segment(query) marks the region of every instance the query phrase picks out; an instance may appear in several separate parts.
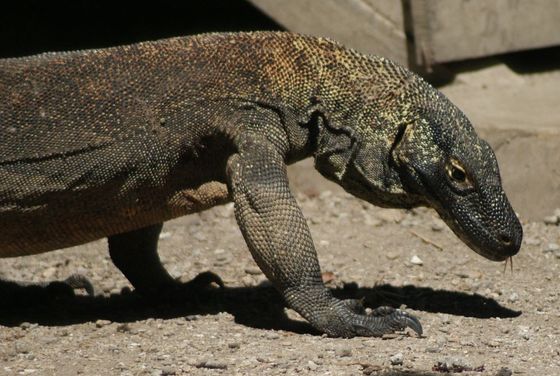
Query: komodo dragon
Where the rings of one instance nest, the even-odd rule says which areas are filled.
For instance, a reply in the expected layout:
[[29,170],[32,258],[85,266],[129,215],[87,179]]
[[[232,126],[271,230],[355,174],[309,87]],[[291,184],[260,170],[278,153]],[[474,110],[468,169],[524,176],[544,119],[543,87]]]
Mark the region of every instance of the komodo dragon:
[[495,155],[487,143],[478,138],[466,116],[438,91],[410,71],[382,57],[363,55],[327,39],[277,32],[209,34],[176,38],[105,49],[49,54],[0,60],[0,257],[11,257],[36,254],[108,237],[110,257],[139,292],[164,290],[177,283],[164,269],[157,254],[157,240],[164,221],[233,200],[237,222],[256,262],[288,303],[317,329],[331,336],[377,336],[409,327],[421,334],[420,321],[403,311],[382,306],[367,316],[357,302],[337,300],[323,284],[316,252],[306,221],[289,188],[285,165],[312,156],[319,172],[355,196],[382,207],[409,208],[422,205],[433,207],[452,229],[472,249],[491,260],[505,260],[519,251],[523,230],[503,191]]

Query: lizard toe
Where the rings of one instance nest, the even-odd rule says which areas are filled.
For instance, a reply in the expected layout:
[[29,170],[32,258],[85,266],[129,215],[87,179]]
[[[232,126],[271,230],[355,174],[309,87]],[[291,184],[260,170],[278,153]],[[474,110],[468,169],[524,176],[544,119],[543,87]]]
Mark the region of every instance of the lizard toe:
[[373,310],[370,314],[365,314],[364,308],[358,308],[362,303],[358,300],[351,300],[349,301],[335,301],[332,305],[329,311],[329,318],[321,321],[326,324],[321,329],[331,336],[342,337],[365,336],[373,336],[378,337],[399,331],[403,331],[410,327],[418,336],[422,335],[423,331],[421,323],[415,316],[411,315],[404,311],[386,306],[379,307]]

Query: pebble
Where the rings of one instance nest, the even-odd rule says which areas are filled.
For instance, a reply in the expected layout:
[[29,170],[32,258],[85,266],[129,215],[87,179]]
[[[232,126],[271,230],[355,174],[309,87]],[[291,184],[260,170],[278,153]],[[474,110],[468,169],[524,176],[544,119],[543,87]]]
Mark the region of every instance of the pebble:
[[341,348],[337,348],[335,352],[337,356],[342,357],[349,357],[352,355],[352,351],[351,348],[347,347],[339,347]]
[[238,342],[230,342],[232,343],[228,343],[228,348],[233,349],[239,349],[240,347],[240,343]]
[[544,223],[548,225],[557,225],[559,222],[559,217],[555,215],[551,215],[553,216],[548,216],[543,219]]
[[17,353],[27,354],[28,353],[31,351],[31,347],[28,343],[19,341],[15,343],[15,349]]
[[245,268],[245,273],[252,275],[258,275],[262,274],[262,273],[261,269],[256,266],[250,266]]
[[423,265],[423,261],[416,255],[413,255],[410,261],[413,265]]
[[514,302],[515,302],[519,300],[519,295],[516,293],[514,292],[509,296],[508,301],[513,303]]
[[96,327],[99,328],[106,326],[111,324],[111,320],[99,319],[95,322]]
[[439,232],[444,230],[445,228],[445,224],[443,221],[439,220],[434,220],[432,224],[431,225],[431,230],[435,232]]
[[43,278],[48,279],[54,279],[52,278],[56,275],[57,269],[56,267],[49,267],[43,271],[42,276]]
[[402,365],[404,357],[402,353],[399,353],[395,354],[390,357],[390,361],[391,365]]
[[544,247],[543,252],[547,253],[548,252],[556,252],[560,250],[560,245],[559,245],[556,243],[549,243]]
[[441,352],[441,348],[437,347],[427,347],[425,350],[425,352],[430,353],[437,353]]
[[512,371],[509,369],[505,367],[502,367],[496,374],[495,376],[510,376],[512,375]]
[[216,369],[227,369],[228,365],[224,362],[222,362],[214,360],[207,360],[205,361],[201,361],[195,364],[195,367],[199,368]]
[[119,323],[116,329],[117,332],[126,333],[131,331],[131,330],[130,326],[126,323],[121,323],[120,325]]
[[280,337],[280,335],[278,333],[274,332],[266,332],[264,336],[269,339],[279,339]]
[[463,369],[467,369],[472,368],[469,363],[466,362],[466,360],[460,357],[447,357],[442,359],[438,360],[438,364],[439,363],[443,366],[448,369],[452,369],[456,368]]
[[313,371],[317,370],[318,366],[316,363],[310,360],[307,365],[309,369],[309,370]]
[[33,327],[34,327],[34,325],[28,322],[23,322],[18,326],[21,328],[25,330],[29,329]]
[[161,369],[161,375],[164,376],[172,376],[177,374],[177,371],[176,373],[175,369],[169,367],[165,367]]
[[395,259],[399,258],[399,254],[395,252],[387,252],[389,253],[385,253],[387,254],[385,255],[387,259],[391,260],[395,260]]

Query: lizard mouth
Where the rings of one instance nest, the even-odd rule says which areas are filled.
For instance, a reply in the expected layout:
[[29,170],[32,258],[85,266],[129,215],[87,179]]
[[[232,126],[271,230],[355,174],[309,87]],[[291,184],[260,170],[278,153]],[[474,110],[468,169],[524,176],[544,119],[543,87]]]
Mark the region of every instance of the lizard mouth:
[[472,218],[464,224],[456,218],[440,208],[436,207],[436,211],[460,240],[464,242],[467,246],[480,255],[492,261],[504,261],[518,253],[520,246],[521,240],[519,236],[511,236],[504,233],[496,234],[488,230],[484,224]]

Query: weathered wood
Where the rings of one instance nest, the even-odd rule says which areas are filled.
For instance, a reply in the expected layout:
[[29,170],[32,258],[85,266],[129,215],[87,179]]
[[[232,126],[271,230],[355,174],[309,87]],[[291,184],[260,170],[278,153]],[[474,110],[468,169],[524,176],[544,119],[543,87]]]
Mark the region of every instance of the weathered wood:
[[429,65],[436,63],[472,58],[525,49],[542,47],[560,44],[560,0],[534,0],[530,1],[508,0],[408,0],[411,12],[409,19],[414,37],[415,57],[420,65]]
[[385,56],[402,63],[427,68],[434,64],[531,48],[536,48],[560,44],[560,0],[554,0],[356,0],[248,0],[289,30],[312,35],[328,36],[361,51]]
[[399,62],[406,64],[408,59],[406,41],[403,24],[402,10],[400,1],[351,0],[248,0],[289,30],[311,35],[331,37],[350,47],[354,48],[363,52],[385,56]]

